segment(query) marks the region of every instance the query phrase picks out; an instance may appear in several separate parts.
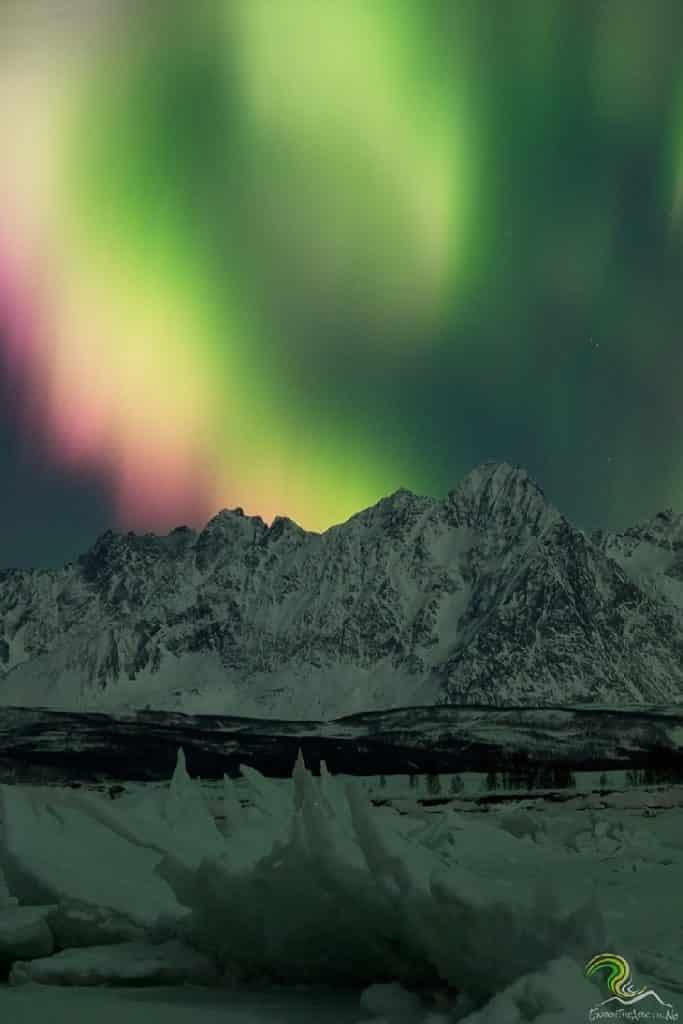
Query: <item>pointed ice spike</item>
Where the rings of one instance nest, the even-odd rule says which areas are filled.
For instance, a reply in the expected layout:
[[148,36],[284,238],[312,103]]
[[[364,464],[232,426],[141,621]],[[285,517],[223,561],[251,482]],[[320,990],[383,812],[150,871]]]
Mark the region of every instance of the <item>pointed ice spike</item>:
[[200,784],[192,779],[187,772],[186,761],[183,749],[179,748],[175,770],[168,790],[163,801],[162,816],[168,825],[182,833],[191,833],[196,840],[201,836],[205,841],[212,842],[219,838],[218,829],[205,800]]
[[304,773],[302,776],[302,782],[304,797],[304,804],[308,804],[317,807],[321,807],[321,800],[320,787],[311,771],[304,769]]
[[180,807],[189,794],[193,793],[193,783],[187,771],[185,754],[183,748],[179,747],[177,753],[176,765],[171,779],[165,803],[166,804],[167,814],[172,807]]
[[179,746],[177,753],[176,764],[171,781],[171,785],[175,784],[178,785],[191,782],[188,774],[186,764],[186,759],[183,748]]
[[320,800],[318,791],[313,778],[309,773],[306,783],[306,792],[299,817],[303,818],[309,850],[317,857],[319,870],[327,871],[337,858],[337,850],[331,826],[331,820]]
[[305,795],[305,779],[307,772],[301,748],[299,748],[297,758],[294,766],[292,775],[294,786],[294,805],[297,810],[302,806]]
[[373,818],[370,807],[356,780],[347,785],[346,789],[352,820],[358,843],[361,848],[369,869],[384,891],[394,899],[400,894],[404,896],[412,889],[412,881],[409,873],[401,859],[388,852],[377,823]]
[[327,767],[325,760],[321,760],[320,765],[319,789],[322,803],[325,812],[329,818],[335,818],[335,797],[336,793],[335,786],[335,782]]
[[223,777],[223,804],[224,822],[226,831],[232,832],[238,829],[242,820],[242,808],[236,793],[235,787],[232,781],[226,773]]
[[277,819],[285,817],[288,813],[286,798],[280,785],[274,780],[265,776],[256,769],[248,765],[240,764],[239,767],[242,777],[247,781],[249,798],[252,803],[263,815]]

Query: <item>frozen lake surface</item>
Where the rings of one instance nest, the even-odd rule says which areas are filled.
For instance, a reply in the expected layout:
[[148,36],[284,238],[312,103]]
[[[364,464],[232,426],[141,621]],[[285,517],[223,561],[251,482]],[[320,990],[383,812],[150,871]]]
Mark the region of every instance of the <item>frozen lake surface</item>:
[[184,987],[132,988],[64,988],[48,986],[0,987],[0,1019],[10,1024],[98,1024],[235,1024],[355,1024],[367,1016],[361,1008],[358,994],[340,991],[319,993],[276,991],[248,992]]
[[[300,760],[291,779],[270,779],[245,766],[241,780],[203,783],[190,779],[180,756],[171,784],[126,784],[113,800],[106,790],[49,786],[0,786],[0,961],[4,950],[11,983],[0,987],[0,1018],[13,1024],[86,1020],[244,1024],[291,1024],[301,1021],[359,1024],[575,1024],[606,996],[605,977],[585,978],[585,962],[602,952],[612,952],[629,963],[634,985],[653,990],[672,1016],[683,1011],[683,787],[638,786],[634,778],[611,776],[612,792],[600,788],[605,779],[586,775],[580,792],[562,793],[562,801],[531,795],[485,804],[476,802],[481,786],[474,780],[447,803],[421,805],[418,798],[435,790],[434,777],[355,778],[309,773]],[[450,793],[451,776],[439,782]]]

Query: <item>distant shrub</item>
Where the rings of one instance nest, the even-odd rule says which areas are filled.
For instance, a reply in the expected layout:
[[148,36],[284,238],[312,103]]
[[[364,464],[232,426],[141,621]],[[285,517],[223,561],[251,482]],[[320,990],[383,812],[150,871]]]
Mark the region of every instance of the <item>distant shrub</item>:
[[427,777],[427,786],[428,792],[432,795],[438,795],[441,791],[441,781],[438,773],[429,773]]

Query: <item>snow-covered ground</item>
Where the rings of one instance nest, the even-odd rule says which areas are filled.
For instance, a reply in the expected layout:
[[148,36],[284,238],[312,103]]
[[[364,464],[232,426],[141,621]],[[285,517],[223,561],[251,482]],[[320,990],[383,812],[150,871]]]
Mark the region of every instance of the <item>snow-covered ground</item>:
[[[433,805],[435,811],[445,804],[456,810],[479,812],[486,809],[483,804],[507,801],[536,807],[542,812],[548,802],[563,802],[570,809],[604,806],[618,808],[632,808],[683,806],[683,784],[665,784],[649,780],[646,772],[629,770],[572,772],[571,781],[561,787],[525,786],[508,773],[459,772],[447,773],[336,776],[344,786],[353,781],[373,803],[386,803],[402,811],[404,801]],[[65,787],[58,784],[33,784],[21,787],[49,801],[74,790],[111,797],[120,809],[134,808],[152,794],[162,795],[168,788],[168,782],[110,782],[80,783]],[[220,821],[223,816],[224,784],[222,780],[195,779],[214,817]],[[240,776],[232,781],[236,796],[244,806],[252,804],[252,788],[246,778]],[[292,801],[292,778],[270,778],[269,783],[280,792],[283,800]]]
[[[560,803],[535,797],[482,806],[460,791],[449,804],[423,806],[416,799],[433,795],[435,780],[352,780],[323,773],[316,779],[299,761],[291,780],[272,780],[245,766],[240,782],[201,785],[188,777],[181,756],[171,786],[129,786],[117,799],[87,790],[5,786],[0,791],[0,960],[8,969],[9,985],[0,988],[0,1018],[13,1024],[82,1019],[115,1020],[238,1024],[402,1022],[406,1024],[552,1024],[588,1020],[589,1010],[608,995],[603,978],[586,979],[583,967],[592,956],[608,951],[628,960],[636,986],[651,986],[674,1014],[683,1010],[683,788],[634,787],[606,794],[585,780],[583,791]],[[389,801],[373,807],[370,796]],[[450,779],[440,781],[450,797]]]

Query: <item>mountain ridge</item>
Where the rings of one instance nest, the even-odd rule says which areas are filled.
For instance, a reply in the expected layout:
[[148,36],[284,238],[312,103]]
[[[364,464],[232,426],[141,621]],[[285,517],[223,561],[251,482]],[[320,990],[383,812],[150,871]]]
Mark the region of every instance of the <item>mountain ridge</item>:
[[323,533],[309,533],[283,515],[268,523],[239,509],[222,509],[199,531],[180,526],[164,536],[104,532],[87,552],[61,569],[0,571],[0,703],[86,710],[151,707],[179,711],[327,719],[358,712],[421,704],[476,703],[669,703],[683,700],[683,518],[668,511],[622,533],[578,531],[555,507],[523,467],[490,460],[475,468],[442,499],[420,496],[402,488]]

